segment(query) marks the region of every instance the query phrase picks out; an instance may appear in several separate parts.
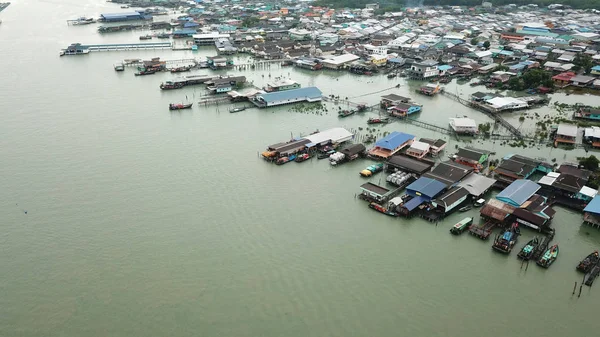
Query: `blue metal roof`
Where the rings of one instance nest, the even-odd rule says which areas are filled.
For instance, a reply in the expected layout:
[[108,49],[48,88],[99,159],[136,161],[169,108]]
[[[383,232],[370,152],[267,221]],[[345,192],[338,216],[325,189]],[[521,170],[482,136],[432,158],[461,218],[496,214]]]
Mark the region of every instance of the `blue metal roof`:
[[322,92],[316,87],[304,87],[306,88],[301,88],[276,92],[261,94],[257,96],[261,97],[266,102],[280,101],[294,99],[304,97],[317,98],[322,96]]
[[420,196],[416,196],[401,206],[405,208],[409,211],[411,211],[413,210],[427,200],[424,198]]
[[426,177],[421,177],[406,188],[408,191],[413,193],[418,196],[420,195],[424,196],[429,199],[431,199],[438,195],[440,192],[446,188],[445,184],[437,180]]
[[394,150],[409,140],[414,138],[416,136],[400,132],[395,131],[380,140],[376,142],[376,146],[390,151]]
[[197,31],[193,29],[184,29],[180,30],[177,30],[173,31],[173,35],[192,35],[197,33]]
[[600,214],[600,196],[596,195],[589,204],[585,207],[584,212],[588,212],[598,214]]
[[516,207],[520,207],[524,203],[542,187],[534,182],[529,180],[521,179],[515,181],[497,195],[496,199]]
[[444,71],[449,70],[453,68],[453,66],[447,65],[439,65],[438,68],[439,70]]

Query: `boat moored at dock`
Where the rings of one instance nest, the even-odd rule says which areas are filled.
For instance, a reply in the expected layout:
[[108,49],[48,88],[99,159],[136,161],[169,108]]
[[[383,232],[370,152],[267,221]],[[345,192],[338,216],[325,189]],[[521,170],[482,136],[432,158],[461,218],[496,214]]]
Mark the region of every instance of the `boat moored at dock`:
[[550,267],[557,258],[559,252],[559,248],[557,244],[555,244],[547,250],[544,254],[536,263],[540,266],[544,268],[546,268]]
[[367,124],[385,124],[389,122],[391,120],[388,118],[369,118],[369,121],[368,119]]
[[496,250],[503,253],[508,254],[512,251],[512,249],[516,243],[520,235],[520,231],[518,223],[514,222],[511,227],[502,234],[497,236],[492,246]]
[[398,215],[397,213],[393,211],[374,202],[371,202],[368,207],[379,212],[389,216],[397,217]]
[[454,225],[450,230],[450,233],[456,235],[462,234],[465,230],[467,230],[469,226],[471,226],[473,222],[473,218],[471,217],[466,217],[459,222]]
[[540,242],[538,237],[535,237],[529,241],[520,251],[517,256],[519,258],[526,261],[531,259],[537,247],[539,246]]
[[594,251],[594,252],[590,254],[577,265],[576,269],[581,272],[586,273],[590,272],[596,264],[597,265],[600,261],[600,259],[598,251]]
[[133,75],[137,76],[142,76],[155,74],[157,71],[153,69],[144,69],[140,70]]
[[382,171],[383,169],[383,164],[381,163],[377,163],[369,166],[365,169],[360,172],[360,175],[364,177],[368,177],[372,176],[372,175]]
[[295,160],[297,162],[302,162],[307,160],[311,158],[311,156],[307,153],[303,153],[298,155],[297,156]]
[[192,107],[193,103],[189,103],[185,104],[181,103],[173,103],[169,104],[169,110],[176,110],[189,109]]

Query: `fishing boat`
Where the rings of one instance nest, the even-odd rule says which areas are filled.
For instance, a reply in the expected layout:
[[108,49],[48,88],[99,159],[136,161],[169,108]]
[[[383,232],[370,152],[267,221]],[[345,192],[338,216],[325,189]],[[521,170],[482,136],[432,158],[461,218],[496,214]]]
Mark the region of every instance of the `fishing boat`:
[[160,84],[159,88],[163,90],[168,90],[179,89],[185,86],[185,82],[179,81],[167,81],[165,82]]
[[229,109],[230,114],[231,113],[235,113],[243,111],[247,108],[245,107],[235,107],[237,108],[233,108]]
[[115,71],[124,71],[125,68],[123,63],[122,62],[118,62],[113,65]]
[[446,84],[451,82],[451,78],[445,77],[446,78],[442,78],[438,81],[441,83]]
[[326,152],[319,152],[317,155],[317,159],[320,159],[318,160],[329,158],[332,154],[336,153],[336,151],[332,149]]
[[379,212],[385,214],[389,216],[398,216],[398,214],[376,203],[373,203],[373,202],[369,204],[369,208],[370,208]]
[[354,110],[343,110],[338,113],[338,117],[344,118],[353,115],[356,111]]
[[368,119],[367,124],[385,124],[389,122],[389,118],[369,118],[369,121]]
[[510,253],[512,249],[516,243],[518,238],[520,234],[518,223],[514,222],[511,227],[502,234],[497,236],[492,246],[492,248],[498,251],[506,254]]
[[275,163],[277,165],[282,165],[289,162],[291,160],[287,157],[281,157],[280,159],[279,157]]
[[468,206],[465,206],[459,209],[459,212],[464,212],[468,211],[472,209],[472,206],[470,205],[466,205]]
[[163,34],[158,34],[156,37],[160,39],[166,39],[170,38],[170,34],[166,33],[161,33]]
[[156,70],[140,70],[133,75],[138,76],[140,76],[151,75],[156,73]]
[[297,162],[302,162],[307,160],[311,158],[311,157],[308,153],[304,153],[299,155],[298,155],[295,160]]
[[367,109],[367,105],[365,104],[358,104],[356,107],[356,112],[365,112]]
[[186,72],[191,70],[192,68],[191,64],[190,66],[185,66],[173,68],[170,69],[170,72],[173,73]]
[[483,83],[479,82],[474,82],[470,83],[470,86],[474,87],[475,86],[481,85]]
[[172,103],[170,104],[169,105],[169,110],[176,110],[189,109],[192,107],[193,103],[184,104],[182,103]]
[[150,35],[142,35],[144,36],[140,36],[139,39],[140,40],[148,40],[152,39],[152,36]]
[[450,230],[450,233],[455,235],[459,235],[465,231],[473,222],[473,218],[471,217],[467,217],[462,220],[454,225]]
[[527,260],[531,259],[536,248],[539,246],[540,242],[538,237],[535,237],[527,243],[521,250],[518,254],[517,257],[523,260]]
[[587,273],[592,270],[592,269],[600,260],[599,254],[598,251],[594,251],[594,252],[590,254],[577,265],[576,269],[581,272],[586,273]]
[[76,19],[71,21],[71,24],[74,25],[85,25],[97,22],[94,20],[96,19],[84,17],[80,17]]
[[477,200],[474,204],[475,207],[480,207],[484,205],[486,201],[485,199],[481,198]]
[[550,267],[550,266],[557,258],[559,252],[559,248],[557,244],[549,248],[541,258],[537,261],[535,262],[540,266],[546,268]]
[[387,78],[390,79],[397,77],[397,74],[395,73],[391,73],[387,75]]

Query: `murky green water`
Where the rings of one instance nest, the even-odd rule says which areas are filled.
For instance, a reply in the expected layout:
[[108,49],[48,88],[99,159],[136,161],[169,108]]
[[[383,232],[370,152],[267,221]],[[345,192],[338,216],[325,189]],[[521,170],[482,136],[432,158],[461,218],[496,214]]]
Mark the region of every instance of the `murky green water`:
[[[598,289],[584,287],[581,298],[571,296],[573,285],[582,276],[575,272],[576,262],[600,245],[600,232],[581,226],[581,215],[560,208],[554,221],[562,255],[548,271],[531,264],[526,272],[514,254],[508,257],[493,253],[490,243],[467,236],[449,236],[448,229],[466,214],[456,214],[437,226],[420,220],[398,220],[377,214],[353,197],[364,180],[357,173],[370,163],[361,160],[333,169],[326,162],[314,160],[277,167],[259,160],[257,152],[290,136],[336,126],[363,128],[369,115],[338,119],[332,104],[324,115],[290,112],[288,108],[227,113],[227,106],[196,108],[170,114],[167,104],[204,95],[199,87],[161,93],[157,86],[172,74],[134,77],[132,68],[118,74],[111,68],[115,60],[159,56],[169,59],[215,54],[210,48],[197,53],[161,51],[96,53],[80,57],[58,57],[58,51],[71,43],[134,42],[143,31],[101,36],[95,33],[95,26],[67,27],[65,19],[114,11],[119,7],[96,1],[19,1],[3,11],[0,32],[1,73],[0,184],[0,336],[482,336],[585,336],[597,332]],[[441,96],[432,98],[414,96],[414,85],[381,77],[368,78],[333,72],[316,73],[276,66],[243,73],[261,87],[270,78],[281,75],[321,88],[323,92],[375,104],[383,93],[410,95],[425,106],[419,118],[445,126],[448,117],[468,115],[483,123],[486,117]],[[569,152],[548,148],[513,149],[496,143],[474,143],[496,151],[499,155],[516,152],[532,156],[571,160],[584,152]],[[429,137],[446,137],[408,124],[394,123],[381,128],[379,132],[397,130]],[[569,102],[594,101],[594,97],[556,96]],[[477,88],[452,84],[447,89],[466,93]],[[399,84],[401,88],[374,95],[361,96]],[[525,230],[519,247],[534,234]],[[539,108],[536,113],[554,113],[548,108]],[[457,141],[448,139],[451,150]]]

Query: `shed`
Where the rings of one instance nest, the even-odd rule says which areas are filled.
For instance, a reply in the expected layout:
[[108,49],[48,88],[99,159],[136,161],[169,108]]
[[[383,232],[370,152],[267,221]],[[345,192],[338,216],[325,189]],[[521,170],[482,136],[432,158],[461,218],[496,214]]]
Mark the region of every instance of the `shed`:
[[360,188],[362,191],[362,195],[368,199],[376,200],[377,201],[381,201],[383,200],[385,195],[389,192],[389,190],[385,188],[369,182],[366,183],[360,186]]
[[516,207],[520,206],[524,203],[542,187],[531,180],[520,179],[513,182],[496,196],[496,199]]
[[424,177],[428,177],[442,182],[448,186],[453,185],[461,180],[473,171],[473,168],[468,166],[463,165],[449,161],[440,163],[438,166],[437,166],[430,172],[424,174]]
[[469,191],[470,194],[476,197],[478,197],[482,195],[492,187],[497,180],[491,178],[474,173],[472,173],[465,178],[457,185],[462,187]]
[[507,217],[513,213],[516,208],[515,207],[495,199],[492,199],[481,209],[480,214],[483,216],[500,222],[504,221]]
[[375,145],[380,148],[387,150],[392,151],[404,144],[410,140],[415,138],[416,136],[400,132],[394,131],[385,137],[378,141],[377,141]]
[[433,164],[427,162],[421,161],[401,155],[396,155],[388,159],[386,163],[388,171],[391,171],[390,168],[412,173],[417,173],[415,174],[421,175],[430,170]]
[[596,195],[589,204],[585,207],[584,212],[596,214],[594,215],[600,215],[600,196]]
[[343,128],[334,128],[330,129],[310,135],[305,138],[310,140],[313,143],[318,145],[325,144],[330,142],[335,143],[339,143],[347,141],[353,139],[353,134],[349,131]]
[[426,200],[430,200],[438,195],[442,191],[446,188],[446,185],[434,179],[429,178],[425,177],[421,177],[406,188],[408,193],[409,194],[415,196],[423,196]]
[[470,194],[468,190],[462,187],[456,186],[446,192],[442,195],[436,198],[432,201],[435,207],[439,207],[443,208],[445,213],[447,213],[454,209],[457,206],[464,202]]

